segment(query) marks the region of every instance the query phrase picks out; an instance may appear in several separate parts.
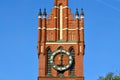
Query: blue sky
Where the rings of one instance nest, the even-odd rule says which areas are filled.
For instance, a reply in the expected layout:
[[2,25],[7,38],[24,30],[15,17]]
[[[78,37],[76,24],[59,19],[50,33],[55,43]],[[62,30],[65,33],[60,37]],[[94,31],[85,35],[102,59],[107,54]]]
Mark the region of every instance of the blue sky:
[[[48,15],[51,11],[51,8],[53,8],[53,1],[55,0],[0,0],[0,52],[0,80],[37,80],[38,67],[37,46],[37,16],[39,8],[43,8],[41,9],[47,8]],[[120,0],[69,0],[69,6],[71,9],[73,14],[75,13],[75,9],[78,8],[80,12],[80,8],[84,8],[85,16],[85,42],[86,46],[84,60],[84,68],[85,80],[97,80],[99,76],[103,76],[107,74],[105,73],[111,72],[120,73],[120,21]]]

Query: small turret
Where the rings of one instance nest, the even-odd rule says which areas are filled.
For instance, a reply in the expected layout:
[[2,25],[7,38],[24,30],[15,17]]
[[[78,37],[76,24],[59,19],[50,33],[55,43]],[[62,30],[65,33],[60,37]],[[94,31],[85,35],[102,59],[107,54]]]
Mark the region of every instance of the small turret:
[[42,18],[42,12],[40,8],[38,15],[38,18]]
[[45,7],[43,14],[43,18],[46,18],[47,14],[46,9]]
[[77,8],[76,10],[76,14],[74,15],[76,15],[76,19],[80,18],[79,17],[79,13]]
[[44,9],[42,22],[42,42],[45,42],[46,40],[46,18],[47,14],[46,9]]
[[84,18],[84,12],[82,7],[80,15],[81,19]]
[[38,15],[38,47],[37,45],[38,53],[38,57],[39,59],[39,55],[41,54],[41,34],[42,36],[41,32],[42,22],[42,12],[40,8]]

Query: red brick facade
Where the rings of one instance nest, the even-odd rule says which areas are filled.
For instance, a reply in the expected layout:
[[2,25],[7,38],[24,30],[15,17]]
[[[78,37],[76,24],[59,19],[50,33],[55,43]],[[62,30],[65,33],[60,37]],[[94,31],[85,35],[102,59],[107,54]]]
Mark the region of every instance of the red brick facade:
[[[38,17],[38,49],[39,67],[39,71],[38,80],[84,80],[83,68],[83,64],[84,48],[85,48],[84,43],[84,14],[82,9],[80,16],[77,9],[76,12],[76,19],[74,19],[74,15],[72,14],[71,13],[70,8],[68,8],[68,0],[54,0],[54,9],[53,7],[52,12],[49,16],[48,14],[48,19],[46,19],[47,14],[45,9],[42,15],[41,10],[40,11]],[[72,70],[68,69],[63,73],[63,77],[59,77],[58,75],[58,71],[54,69],[49,65],[48,66],[49,59],[47,59],[49,56],[47,51],[48,51],[49,48],[51,50],[51,54],[50,55],[60,47],[68,51],[70,51],[70,49],[74,49],[74,67],[73,71],[74,75],[70,76],[72,72]],[[46,76],[48,75],[49,72],[50,74],[50,76]],[[48,69],[49,67],[49,71]]]

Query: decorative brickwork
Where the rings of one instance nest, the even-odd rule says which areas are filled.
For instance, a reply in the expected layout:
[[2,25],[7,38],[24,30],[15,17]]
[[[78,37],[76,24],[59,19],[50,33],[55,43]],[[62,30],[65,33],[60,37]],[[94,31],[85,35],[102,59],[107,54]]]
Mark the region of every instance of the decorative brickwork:
[[[39,71],[38,80],[84,80],[83,67],[83,60],[85,44],[84,43],[84,15],[83,8],[80,15],[79,14],[78,9],[76,9],[76,13],[75,15],[76,19],[74,19],[74,15],[72,14],[71,13],[70,8],[68,8],[68,0],[54,0],[54,7],[52,10],[51,14],[48,15],[48,19],[46,18],[47,14],[46,10],[45,8],[43,14],[41,10],[40,11],[38,17],[38,49],[39,67]],[[53,53],[54,52],[61,49],[61,52],[55,53],[55,56],[51,56]],[[59,67],[57,67],[51,63],[55,63],[58,64]],[[72,56],[72,61],[70,57],[71,62],[70,60],[69,62],[69,57]],[[72,66],[68,64],[72,62]],[[70,54],[70,55],[67,53],[68,51]],[[63,71],[61,70],[62,68],[63,70]],[[55,60],[50,60],[53,59]],[[55,67],[56,69],[53,68]],[[62,51],[63,49],[63,53]],[[51,61],[53,62],[50,62]],[[56,70],[57,69],[59,70]]]

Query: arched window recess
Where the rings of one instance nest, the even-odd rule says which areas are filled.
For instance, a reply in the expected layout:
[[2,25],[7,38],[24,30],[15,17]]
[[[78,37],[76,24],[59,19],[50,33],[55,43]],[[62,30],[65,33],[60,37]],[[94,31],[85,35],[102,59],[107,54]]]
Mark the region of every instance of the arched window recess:
[[51,70],[50,57],[52,53],[51,48],[49,46],[46,50],[46,61],[47,65],[46,63],[47,68],[45,69],[47,69],[46,72],[47,76],[52,76],[51,71]]
[[70,75],[71,77],[75,76],[75,52],[74,47],[70,47],[69,51],[73,58],[73,62],[71,67],[70,68]]

